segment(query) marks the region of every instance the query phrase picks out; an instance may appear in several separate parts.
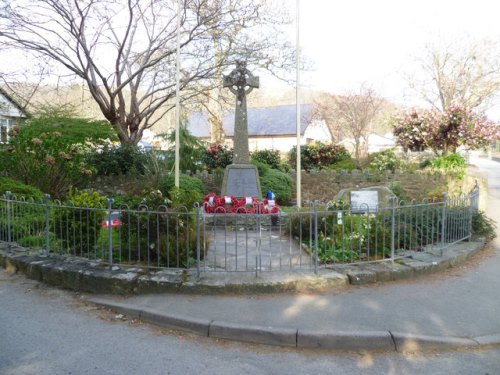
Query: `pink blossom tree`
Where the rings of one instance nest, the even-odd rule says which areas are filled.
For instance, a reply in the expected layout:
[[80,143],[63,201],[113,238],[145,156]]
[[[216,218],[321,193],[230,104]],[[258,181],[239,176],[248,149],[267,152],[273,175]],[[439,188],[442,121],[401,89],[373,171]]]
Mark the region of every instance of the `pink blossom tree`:
[[398,144],[407,149],[414,151],[431,150],[437,155],[445,155],[456,152],[457,148],[462,146],[468,149],[478,149],[486,146],[500,139],[500,127],[495,123],[489,120],[485,115],[477,113],[462,105],[452,104],[445,111],[441,112],[435,109],[429,110],[413,110],[397,116],[393,119],[394,133]]

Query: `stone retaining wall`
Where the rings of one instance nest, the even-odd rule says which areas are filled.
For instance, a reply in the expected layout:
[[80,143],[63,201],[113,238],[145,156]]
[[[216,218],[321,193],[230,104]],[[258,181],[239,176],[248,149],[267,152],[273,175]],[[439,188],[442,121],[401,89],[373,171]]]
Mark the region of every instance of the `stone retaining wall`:
[[[403,172],[375,174],[354,170],[350,172],[341,173],[330,170],[325,170],[314,172],[302,171],[302,201],[313,201],[317,200],[325,202],[331,200],[341,189],[350,188],[363,188],[371,186],[388,186],[393,183],[399,184],[405,191],[409,199],[418,199],[445,189],[449,194],[466,193],[470,191],[478,180],[482,192],[486,192],[487,185],[486,178],[472,167],[468,170],[466,178],[462,181],[456,181],[442,174],[425,172],[401,173]],[[131,193],[139,194],[146,186],[143,181],[125,176],[114,176],[110,177],[98,177],[93,184],[93,188],[103,195],[109,196],[119,194]],[[205,186],[205,194],[213,191],[220,196],[223,174],[210,174],[206,172],[199,172],[193,175],[202,180]],[[294,184],[292,190],[292,201],[296,201],[295,173],[290,173]],[[480,208],[484,210],[484,204],[485,194],[481,194]]]

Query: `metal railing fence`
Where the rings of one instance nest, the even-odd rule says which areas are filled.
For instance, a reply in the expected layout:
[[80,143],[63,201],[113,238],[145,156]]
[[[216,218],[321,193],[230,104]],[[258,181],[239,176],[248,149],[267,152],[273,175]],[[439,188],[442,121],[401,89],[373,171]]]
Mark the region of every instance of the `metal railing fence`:
[[471,237],[473,211],[478,211],[479,189],[477,185],[469,194],[451,197],[445,196],[420,202],[399,202],[395,199],[387,206],[372,211],[366,206],[353,210],[347,205],[328,210],[315,203],[304,209],[292,209],[275,214],[247,213],[243,210],[238,213],[226,213],[221,210],[212,214],[205,214],[202,207],[174,209],[163,206],[152,209],[144,205],[134,208],[126,206],[113,207],[113,200],[107,200],[106,206],[78,207],[71,203],[62,203],[47,196],[41,199],[17,197],[7,192],[0,200],[0,241],[56,254],[67,254],[113,265],[131,265],[154,268],[196,268],[198,276],[201,272],[258,272],[281,270],[308,270],[316,272],[320,268],[349,263],[392,261],[406,255],[408,251],[444,251],[447,247]]

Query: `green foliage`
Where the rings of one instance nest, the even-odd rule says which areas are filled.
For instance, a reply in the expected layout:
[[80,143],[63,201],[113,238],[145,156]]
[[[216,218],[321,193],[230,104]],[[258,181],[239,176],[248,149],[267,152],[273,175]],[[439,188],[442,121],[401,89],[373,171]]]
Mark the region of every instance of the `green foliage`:
[[[166,208],[165,199],[159,191],[145,192],[145,196],[122,200],[121,204],[126,202],[130,209],[121,212],[121,226],[119,230],[120,248],[114,253],[118,261],[123,262],[145,264],[152,266],[187,268],[191,266],[196,258],[196,214],[192,212],[189,213],[183,210],[178,211]],[[200,233],[202,244],[204,240],[203,227]]]
[[318,257],[321,264],[339,263],[352,262],[358,260],[359,256],[357,252],[352,250],[349,246],[350,238],[332,237],[326,237],[322,231],[319,235],[318,246]]
[[12,179],[4,177],[0,177],[0,195],[3,195],[6,191],[10,191],[14,195],[21,197],[21,196],[26,197],[31,197],[37,201],[44,197],[44,193],[35,187],[25,184],[17,180]]
[[329,201],[325,206],[325,210],[330,211],[349,210],[351,205],[342,199],[337,199]]
[[292,178],[287,174],[278,170],[273,169],[269,169],[264,175],[260,177],[261,189],[263,196],[265,196],[265,194],[268,190],[272,190],[276,197],[277,202],[280,204],[288,204],[291,198],[292,192]]
[[390,183],[388,187],[397,198],[399,202],[406,201],[407,199],[406,191],[405,190],[401,185],[401,184],[397,182]]
[[445,156],[435,158],[430,161],[430,166],[437,169],[448,170],[459,169],[464,168],[468,165],[465,160],[461,155],[456,153],[452,153]]
[[106,198],[100,195],[96,192],[87,192],[71,189],[68,195],[66,203],[60,207],[55,207],[54,219],[51,223],[52,227],[51,230],[59,241],[64,252],[71,252],[78,255],[89,254],[94,251],[101,227],[101,222],[106,218]]
[[280,170],[281,168],[281,159],[279,151],[275,150],[269,150],[261,150],[252,152],[250,156],[251,161],[256,161],[268,165],[270,168]]
[[144,175],[140,177],[143,182],[142,186],[146,185],[155,190],[159,190],[161,184],[168,176],[174,169],[173,165],[170,162],[166,156],[164,151],[152,150],[143,154],[145,159],[143,164],[144,170]]
[[160,186],[160,191],[172,201],[172,203],[175,207],[184,206],[189,209],[193,208],[194,203],[201,201],[203,197],[204,187],[203,183],[200,179],[183,174],[180,174],[179,179],[179,189],[175,189],[175,180],[173,175],[171,175],[162,182]]
[[[344,146],[317,142],[319,143],[313,143],[300,147],[301,155],[301,166],[307,171],[314,169],[322,169],[349,157],[349,154]],[[296,163],[296,156],[297,150],[296,146],[289,152],[288,159],[290,164],[295,165]]]
[[326,167],[326,168],[330,170],[334,170],[338,172],[345,170],[350,171],[354,169],[357,169],[357,165],[351,157],[345,157],[347,158],[338,161]]
[[[42,199],[33,199],[33,197],[25,200],[23,196],[12,197],[18,199],[9,202],[10,218],[6,215],[8,207],[6,201],[0,201],[0,229],[0,233],[3,233],[4,238],[6,238],[8,229],[8,225],[10,221],[10,229],[12,234],[11,238],[18,242],[25,237],[45,235],[46,212],[45,207],[40,204]],[[32,202],[37,203],[36,205],[26,204],[26,202]]]
[[[27,235],[23,237],[18,239],[17,242],[20,246],[32,249],[45,249],[46,247],[46,243],[47,239],[46,235],[40,234],[38,235]],[[54,244],[56,240],[55,235],[52,233],[49,234],[49,239],[50,243]]]
[[2,170],[9,176],[22,181],[56,197],[61,197],[68,191],[71,186],[84,186],[93,172],[92,168],[86,162],[86,154],[92,152],[97,147],[113,137],[112,129],[108,123],[101,121],[95,121],[65,117],[45,117],[30,120],[11,137],[8,152],[2,154]]
[[454,176],[460,179],[464,177],[466,172],[467,164],[464,158],[460,154],[456,153],[453,153],[437,157],[429,161],[429,167],[434,170],[438,170]]
[[168,195],[172,203],[172,207],[180,207],[184,206],[189,210],[193,207],[195,203],[199,203],[203,198],[203,193],[200,193],[197,189],[193,190],[187,190],[184,188],[179,187],[179,188],[175,187],[169,190]]
[[396,155],[394,147],[386,150],[377,153],[371,162],[368,166],[368,169],[373,170],[380,172],[390,171],[393,172],[400,167],[402,163],[400,158]]
[[205,165],[206,169],[210,172],[215,169],[220,168],[224,169],[228,165],[232,164],[233,156],[233,150],[224,145],[215,144],[211,144],[203,151],[201,158],[202,163]]
[[252,164],[256,166],[258,171],[258,175],[262,177],[263,176],[271,169],[269,165],[265,163],[255,160],[251,160],[251,164]]
[[59,132],[61,136],[55,137],[47,142],[52,144],[59,145],[82,144],[88,142],[95,144],[102,144],[104,140],[116,141],[117,139],[113,130],[108,122],[104,121],[98,121],[80,118],[61,116],[56,116],[52,117],[39,117],[31,119],[19,130],[19,136],[23,139],[31,140],[36,137],[44,138],[43,133]]
[[88,155],[87,160],[88,164],[95,168],[95,174],[103,176],[116,175],[138,174],[141,175],[145,173],[146,154],[137,147],[129,145],[121,145],[117,146],[109,145],[105,145],[97,152],[95,152]]
[[160,190],[152,189],[147,188],[143,190],[140,195],[136,195],[132,196],[128,195],[122,195],[113,197],[114,201],[113,203],[113,207],[124,209],[128,209],[135,210],[142,206],[148,207],[148,209],[153,210],[157,209],[161,206],[166,206],[170,205],[170,201]]
[[[358,259],[363,260],[379,259],[389,254],[391,243],[391,226],[394,222],[394,243],[396,252],[403,249],[422,251],[427,245],[439,243],[443,240],[442,234],[443,224],[443,208],[441,204],[436,204],[396,207],[393,218],[390,210],[382,210],[372,215],[360,214],[350,214],[348,206],[341,201],[333,201],[328,205],[329,212],[318,212],[318,255],[321,261],[326,263],[335,262],[350,262]],[[468,208],[461,206],[454,206],[446,208],[445,235],[444,241],[450,242],[465,238],[469,235],[469,229],[466,224],[468,219]],[[307,215],[296,215],[290,214],[290,227],[291,235],[302,240],[309,248],[314,249],[315,244],[314,233],[314,225],[315,221],[314,212]],[[485,220],[479,217],[475,218],[478,230],[486,229],[488,234],[492,230],[483,227]]]
[[[185,172],[189,171],[194,172],[203,169],[203,164],[200,160],[205,161],[204,157],[206,153],[205,144],[197,137],[192,135],[186,127],[182,126],[181,125],[179,133],[179,141],[180,145],[179,152],[180,157],[179,160],[179,168],[181,172]],[[170,144],[172,145],[166,154],[168,163],[173,166],[175,162],[175,137],[176,139],[175,131],[171,131],[166,137]]]
[[489,239],[496,237],[496,233],[495,232],[496,226],[495,222],[491,218],[487,217],[485,213],[481,211],[477,211],[472,214],[472,234],[476,236],[485,237]]
[[[324,264],[336,262],[352,262],[360,259],[367,260],[379,259],[385,256],[390,250],[390,226],[384,225],[382,219],[374,215],[365,215],[351,214],[347,211],[343,211],[341,215],[337,212],[325,213],[318,213],[318,258]],[[291,234],[296,237],[302,237],[302,239],[312,238],[310,245],[312,252],[315,246],[314,235],[311,231],[314,227],[314,216],[294,215],[291,220]],[[344,202],[338,201],[329,208],[333,210],[347,208]]]

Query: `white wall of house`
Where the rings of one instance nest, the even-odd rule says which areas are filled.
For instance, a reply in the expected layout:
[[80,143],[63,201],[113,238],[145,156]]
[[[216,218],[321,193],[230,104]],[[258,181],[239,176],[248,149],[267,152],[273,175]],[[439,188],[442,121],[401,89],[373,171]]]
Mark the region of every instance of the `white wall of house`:
[[[268,149],[277,150],[283,153],[290,151],[297,144],[296,135],[284,135],[282,136],[271,136],[249,137],[249,148],[250,152]],[[332,137],[324,121],[313,121],[306,129],[303,136],[301,138],[301,144],[304,145],[314,141],[318,141],[327,143],[332,142]],[[226,139],[226,145],[233,148],[233,143],[232,139]]]
[[14,105],[6,98],[0,93],[0,116],[3,118],[23,118],[25,117],[23,113]]
[[9,133],[13,126],[14,126],[18,123],[20,119],[24,119],[26,116],[9,100],[0,92],[0,143],[8,143],[9,139]]
[[[258,151],[262,150],[267,149],[277,150],[281,152],[287,152],[295,146],[297,142],[296,137],[292,136],[284,136],[280,137],[249,137],[249,151]],[[301,144],[305,144],[306,141],[303,137],[301,140]]]
[[[371,132],[368,136],[368,153],[378,152],[392,148],[396,146],[396,143],[392,134],[390,133],[385,134],[382,136]],[[353,155],[355,147],[355,142],[353,138],[346,138],[338,143],[342,145]],[[364,144],[364,139],[361,139],[361,144]]]
[[307,140],[325,142],[323,143],[328,143],[332,142],[332,137],[330,132],[325,122],[321,120],[313,120],[305,130],[303,138]]

